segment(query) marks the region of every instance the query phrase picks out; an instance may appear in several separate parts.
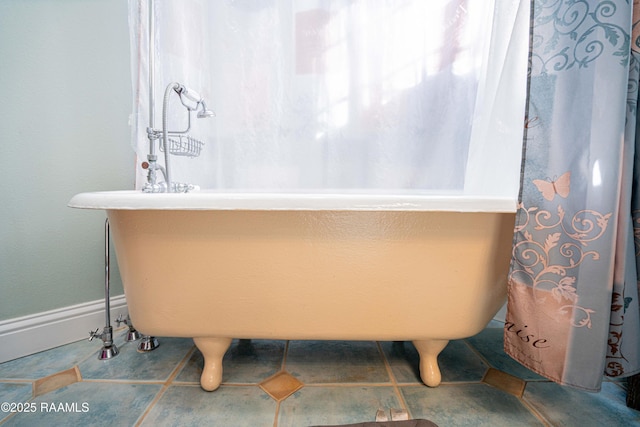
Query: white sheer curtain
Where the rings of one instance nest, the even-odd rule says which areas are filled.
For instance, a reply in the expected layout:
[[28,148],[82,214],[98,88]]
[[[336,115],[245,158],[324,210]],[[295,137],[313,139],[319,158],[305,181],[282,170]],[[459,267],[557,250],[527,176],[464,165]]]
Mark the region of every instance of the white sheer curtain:
[[[172,157],[173,179],[210,188],[268,191],[348,190],[437,192],[517,196],[526,82],[528,2],[494,1],[458,0],[355,1],[351,0],[259,1],[155,0],[153,7],[155,48],[155,115],[160,118],[162,94],[166,85],[177,80],[201,93],[218,117],[193,122],[191,135],[206,142],[201,156],[195,159]],[[150,149],[146,131],[149,121],[148,2],[130,0],[135,101],[134,146],[142,162]],[[179,129],[184,122],[184,109],[172,103],[169,122]],[[147,173],[138,167],[136,187],[144,185]]]

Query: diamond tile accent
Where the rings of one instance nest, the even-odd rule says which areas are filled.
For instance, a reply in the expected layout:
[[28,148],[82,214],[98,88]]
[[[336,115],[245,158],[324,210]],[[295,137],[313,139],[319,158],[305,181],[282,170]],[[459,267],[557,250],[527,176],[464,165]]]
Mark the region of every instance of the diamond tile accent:
[[521,379],[509,374],[493,368],[489,368],[482,381],[487,384],[488,384],[517,397],[522,397],[525,388],[526,382]]
[[260,388],[261,388],[274,399],[277,401],[282,401],[303,387],[305,385],[286,371],[282,371],[269,378],[259,384]]
[[77,365],[72,368],[61,372],[36,380],[33,385],[34,397],[40,396],[50,392],[77,382],[82,380]]

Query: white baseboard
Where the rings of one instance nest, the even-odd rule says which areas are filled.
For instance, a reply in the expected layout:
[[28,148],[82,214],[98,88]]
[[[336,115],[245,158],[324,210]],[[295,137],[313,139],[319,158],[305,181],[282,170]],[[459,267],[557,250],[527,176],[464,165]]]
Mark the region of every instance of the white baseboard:
[[[105,325],[105,301],[102,299],[17,318],[0,321],[0,363],[73,342],[89,338],[89,331],[99,328],[100,333]],[[111,324],[115,328],[115,321],[121,313],[124,319],[127,314],[126,300],[124,295],[110,298]]]

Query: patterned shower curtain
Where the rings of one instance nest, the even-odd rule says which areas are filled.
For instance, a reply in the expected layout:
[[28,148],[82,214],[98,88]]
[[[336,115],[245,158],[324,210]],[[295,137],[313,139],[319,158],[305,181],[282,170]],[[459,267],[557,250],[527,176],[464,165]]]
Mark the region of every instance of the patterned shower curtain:
[[528,94],[520,194],[509,282],[508,310],[504,335],[506,352],[530,369],[559,383],[591,391],[599,391],[603,375],[622,378],[640,371],[640,326],[637,271],[640,230],[640,203],[638,191],[637,116],[638,82],[640,65],[639,6],[636,0],[532,0]]

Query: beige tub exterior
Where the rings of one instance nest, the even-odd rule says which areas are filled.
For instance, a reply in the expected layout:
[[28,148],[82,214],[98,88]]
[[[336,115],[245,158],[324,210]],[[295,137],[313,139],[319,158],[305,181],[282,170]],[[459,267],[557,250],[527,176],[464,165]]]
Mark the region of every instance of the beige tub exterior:
[[233,338],[282,339],[412,340],[421,355],[421,378],[428,386],[437,386],[441,380],[436,358],[449,340],[469,337],[481,331],[504,303],[514,221],[515,201],[422,196],[300,195],[279,196],[221,193],[155,195],[130,192],[81,193],[69,203],[76,208],[106,209],[131,317],[137,329],[148,335],[192,337],[206,360],[200,384],[206,390],[216,390],[222,379],[222,359]]

